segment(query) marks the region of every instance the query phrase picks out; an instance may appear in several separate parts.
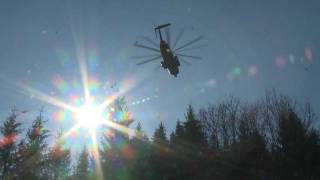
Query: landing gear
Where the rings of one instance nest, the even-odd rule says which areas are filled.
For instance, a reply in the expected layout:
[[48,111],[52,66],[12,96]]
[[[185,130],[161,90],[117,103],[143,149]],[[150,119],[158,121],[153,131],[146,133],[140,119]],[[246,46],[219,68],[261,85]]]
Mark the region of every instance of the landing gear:
[[166,64],[165,65],[164,61],[161,61],[161,66],[165,69],[167,69],[168,68]]
[[174,76],[176,79],[177,77],[177,76],[179,73],[179,69],[177,68],[173,69],[171,69],[170,74]]

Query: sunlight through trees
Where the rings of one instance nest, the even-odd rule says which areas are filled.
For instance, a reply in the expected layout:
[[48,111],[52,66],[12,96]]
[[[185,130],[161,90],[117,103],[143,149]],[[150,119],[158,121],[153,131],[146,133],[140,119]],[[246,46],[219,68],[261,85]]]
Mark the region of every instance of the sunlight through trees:
[[[99,142],[99,163],[101,170],[98,175],[96,155],[85,145],[75,158],[71,156],[75,150],[67,148],[65,141],[62,137],[62,131],[50,132],[46,129],[47,120],[42,110],[32,123],[30,128],[24,129],[22,113],[14,109],[0,126],[1,133],[0,146],[0,173],[1,179],[93,179],[127,180],[153,179],[157,180],[170,179],[231,179],[249,180],[264,179],[306,179],[312,180],[320,178],[320,139],[319,130],[315,124],[316,118],[309,105],[298,106],[292,99],[269,91],[264,98],[252,103],[244,103],[233,97],[226,98],[226,100],[217,104],[212,104],[197,110],[190,105],[187,106],[184,120],[177,120],[174,132],[168,133],[164,123],[161,121],[150,138],[144,133],[142,123],[138,122],[133,133],[110,128],[103,133]],[[127,128],[132,125],[133,118],[115,118],[129,112],[124,98],[119,98],[113,104],[115,117],[113,121]],[[48,144],[48,139],[54,135],[52,144]]]

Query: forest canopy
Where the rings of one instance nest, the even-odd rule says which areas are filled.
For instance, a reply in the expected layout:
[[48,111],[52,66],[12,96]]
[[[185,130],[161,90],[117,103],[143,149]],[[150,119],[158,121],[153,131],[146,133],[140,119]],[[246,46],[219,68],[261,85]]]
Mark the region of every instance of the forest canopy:
[[[23,125],[23,121],[20,117],[23,112],[13,109],[0,126],[0,179],[117,179],[121,180],[128,179],[219,179],[240,179],[246,180],[267,179],[320,179],[320,138],[316,115],[309,104],[298,103],[289,97],[272,92],[268,92],[265,96],[254,102],[244,102],[231,96],[219,103],[211,104],[196,110],[191,104],[186,107],[184,119],[178,120],[174,132],[168,132],[164,122],[160,122],[152,136],[148,137],[143,130],[143,122],[129,118],[120,121],[114,118],[114,122],[122,126],[133,129],[134,133],[130,134],[110,128],[107,132],[102,134],[97,151],[92,151],[85,146],[81,152],[74,159],[71,154],[73,150],[66,146],[62,131],[53,132],[46,129],[47,121],[42,112],[35,118],[31,126],[25,129]],[[123,97],[114,102],[115,113],[119,111],[129,113]],[[54,137],[54,143],[48,144],[48,137]],[[130,127],[133,121],[138,121],[136,128]]]

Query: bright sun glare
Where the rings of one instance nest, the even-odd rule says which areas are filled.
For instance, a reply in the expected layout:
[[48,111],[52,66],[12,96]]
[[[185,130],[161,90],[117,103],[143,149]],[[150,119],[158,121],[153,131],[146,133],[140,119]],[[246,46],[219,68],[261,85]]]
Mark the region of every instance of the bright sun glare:
[[133,134],[131,129],[127,127],[112,121],[109,117],[109,112],[104,112],[109,106],[113,102],[120,96],[126,92],[132,87],[133,83],[125,84],[117,93],[110,95],[105,98],[105,101],[100,104],[96,105],[92,100],[93,97],[91,97],[89,85],[89,78],[87,69],[86,60],[83,53],[82,48],[78,48],[77,53],[82,82],[83,90],[84,105],[80,106],[75,106],[70,102],[62,100],[44,93],[35,89],[28,85],[21,82],[16,83],[17,86],[33,95],[35,99],[36,98],[42,101],[50,104],[72,113],[74,118],[76,122],[71,128],[64,133],[61,139],[65,139],[80,128],[82,127],[87,128],[92,140],[92,151],[94,156],[94,160],[98,177],[98,179],[104,179],[103,176],[100,164],[99,153],[97,139],[97,130],[100,126],[104,125],[108,127],[123,133]]
[[83,128],[84,127],[92,129],[95,129],[100,125],[103,123],[104,119],[102,113],[102,111],[98,107],[91,104],[87,104],[80,108],[75,114],[76,118]]

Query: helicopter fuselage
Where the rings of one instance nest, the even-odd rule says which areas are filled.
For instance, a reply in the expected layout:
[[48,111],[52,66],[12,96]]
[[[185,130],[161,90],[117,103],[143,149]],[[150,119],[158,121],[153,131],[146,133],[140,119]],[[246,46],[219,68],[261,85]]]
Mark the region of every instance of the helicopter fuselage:
[[[174,50],[172,50],[170,46],[171,46],[170,33],[169,29],[165,29],[166,36],[166,40],[164,40],[162,36],[161,29],[162,29],[171,25],[172,24],[168,23],[166,24],[160,25],[154,28],[154,30],[156,38],[160,37],[159,50],[158,48],[150,47],[145,45],[139,44],[136,42],[134,45],[138,47],[150,50],[161,54],[142,56],[138,57],[140,58],[144,58],[148,57],[150,59],[147,59],[136,64],[139,65],[145,64],[147,63],[158,60],[162,58],[161,62],[160,62],[162,67],[167,70],[170,74],[176,77],[179,73],[179,71],[180,61],[187,64],[188,65],[190,65],[190,63],[182,58],[183,57],[194,59],[201,59],[201,57],[187,55],[179,52],[179,50],[188,50],[183,48],[185,48],[202,39],[202,36],[198,37],[195,39],[184,44],[177,48],[175,48],[175,46],[181,37],[183,33],[183,31],[181,31],[177,38],[172,46]],[[158,46],[158,44],[150,39],[145,37],[144,39],[150,43],[156,46]],[[199,46],[196,46],[192,48],[191,49],[194,49],[205,46],[203,45]],[[190,50],[190,46],[189,49]]]
[[180,63],[177,56],[173,54],[173,53],[168,43],[161,39],[160,44],[160,49],[161,55],[163,59],[163,61],[161,61],[161,66],[165,69],[167,69],[170,74],[176,77],[177,77],[177,74],[179,74],[179,69]]

